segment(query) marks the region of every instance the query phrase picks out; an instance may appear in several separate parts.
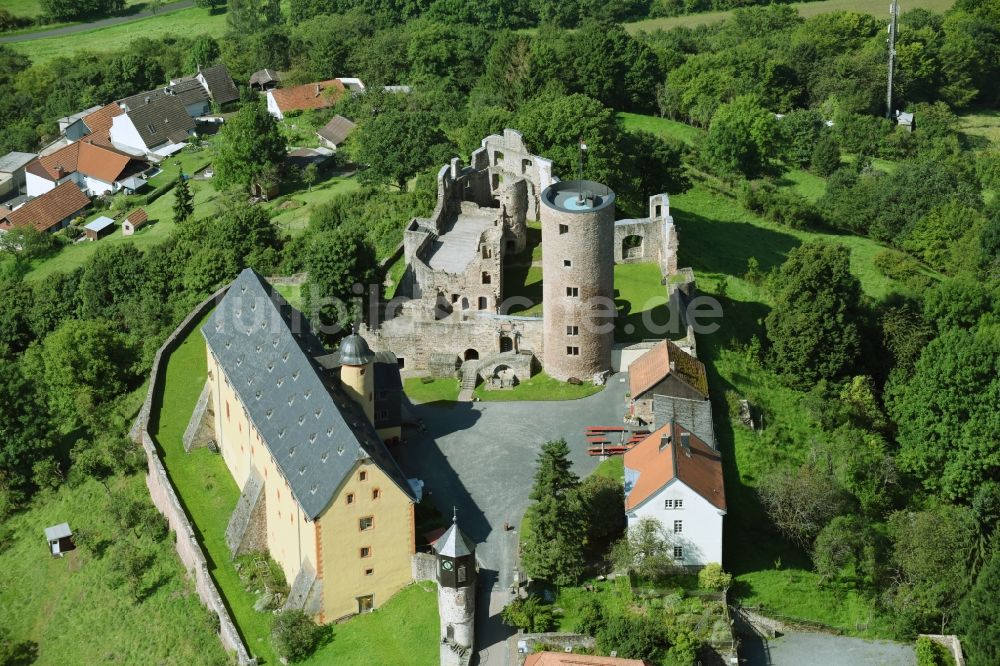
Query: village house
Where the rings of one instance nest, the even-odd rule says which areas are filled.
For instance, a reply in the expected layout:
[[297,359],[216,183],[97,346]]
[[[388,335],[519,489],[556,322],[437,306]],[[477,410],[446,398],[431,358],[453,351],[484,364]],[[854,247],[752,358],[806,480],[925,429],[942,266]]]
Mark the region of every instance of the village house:
[[57,123],[61,134],[71,140],[78,140],[90,132],[83,120],[87,116],[99,110],[101,107],[97,105],[76,114],[64,117],[58,119]]
[[268,112],[277,119],[282,120],[291,112],[325,108],[332,106],[343,96],[348,89],[343,79],[338,78],[324,81],[306,84],[289,88],[277,88],[268,90],[265,94]]
[[108,148],[112,147],[110,136],[110,130],[114,117],[122,115],[125,111],[116,103],[110,103],[84,117],[81,121],[87,130],[85,137],[92,144]]
[[659,522],[670,540],[675,562],[681,566],[699,567],[713,562],[722,564],[722,532],[726,506],[721,457],[717,451],[674,421],[658,429],[625,453],[625,509],[628,527],[632,529],[642,518],[652,518]]
[[414,520],[417,480],[407,481],[375,429],[378,408],[376,358],[358,334],[346,337],[335,355],[328,354],[301,313],[294,309],[258,274],[249,268],[242,272],[202,329],[208,352],[208,382],[215,441],[242,494],[225,535],[232,553],[265,549],[280,565],[292,587],[285,608],[300,608],[322,624],[378,608],[412,579],[410,560],[415,548]]
[[705,367],[700,361],[669,340],[663,340],[630,364],[628,369],[630,398],[629,409],[630,415],[642,424],[654,424],[654,396],[663,396],[691,401],[708,402],[708,385]]
[[214,103],[220,107],[239,100],[239,92],[225,65],[220,64],[203,68],[199,67],[194,79],[200,83]]
[[323,145],[335,150],[341,145],[354,130],[357,126],[354,122],[342,116],[338,115],[332,118],[329,122],[317,131],[317,135]]
[[0,157],[0,201],[10,196],[17,196],[25,188],[26,180],[25,167],[37,157],[35,153],[18,152],[14,151]]
[[0,221],[0,231],[8,231],[14,227],[31,226],[39,231],[52,233],[65,227],[90,204],[90,199],[71,181],[66,181],[40,196],[34,198],[10,212],[6,213]]
[[275,88],[279,86],[284,75],[282,72],[265,68],[255,72],[249,77],[249,85],[252,90],[259,91],[265,91]]
[[119,191],[123,186],[133,190],[140,186],[135,179],[149,167],[145,161],[116,150],[92,144],[87,140],[75,142],[51,154],[40,157],[26,167],[26,187],[28,196],[39,196],[70,180],[91,197]]
[[144,155],[157,159],[171,155],[184,147],[188,138],[195,134],[195,122],[189,115],[181,101],[176,96],[164,95],[153,99],[142,105],[125,109],[124,113],[113,118],[110,133],[111,143],[115,148],[134,155]]

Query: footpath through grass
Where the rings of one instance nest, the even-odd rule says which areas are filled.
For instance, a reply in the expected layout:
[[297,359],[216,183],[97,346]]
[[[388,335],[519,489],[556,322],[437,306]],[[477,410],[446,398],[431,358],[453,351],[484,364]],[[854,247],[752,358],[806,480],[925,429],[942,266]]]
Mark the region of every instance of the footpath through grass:
[[[25,510],[10,517],[0,527],[0,625],[26,654],[37,649],[37,658],[8,662],[12,664],[73,664],[145,663],[181,666],[192,664],[223,665],[229,663],[210,621],[209,612],[201,606],[192,584],[175,553],[171,535],[156,543],[143,544],[151,558],[143,577],[151,591],[142,601],[134,602],[127,583],[117,587],[111,584],[121,567],[115,555],[115,543],[121,539],[121,528],[108,509],[110,497],[102,483],[89,479],[77,485],[68,485],[39,494]],[[77,536],[79,547],[60,558],[50,557],[42,529],[66,521]],[[113,492],[150,501],[141,473],[108,481]]]

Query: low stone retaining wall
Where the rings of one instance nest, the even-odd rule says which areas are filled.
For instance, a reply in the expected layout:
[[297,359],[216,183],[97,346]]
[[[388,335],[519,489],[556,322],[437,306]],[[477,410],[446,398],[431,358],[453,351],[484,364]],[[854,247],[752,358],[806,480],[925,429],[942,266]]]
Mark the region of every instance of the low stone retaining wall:
[[224,648],[234,653],[239,666],[256,666],[257,659],[250,656],[225,605],[221,595],[210,575],[205,554],[198,543],[194,530],[182,506],[148,430],[149,421],[153,403],[162,394],[164,361],[203,316],[212,309],[228,290],[228,284],[197,306],[192,311],[171,334],[157,352],[154,358],[146,398],[130,433],[133,440],[142,445],[146,454],[148,470],[146,481],[153,504],[166,518],[171,530],[176,534],[176,551],[189,574],[193,576],[197,593],[202,603],[219,617],[219,636]]
[[965,666],[966,663],[960,641],[956,635],[947,635],[921,634],[918,636],[928,638],[933,641],[942,645],[950,651],[954,659],[957,666]]

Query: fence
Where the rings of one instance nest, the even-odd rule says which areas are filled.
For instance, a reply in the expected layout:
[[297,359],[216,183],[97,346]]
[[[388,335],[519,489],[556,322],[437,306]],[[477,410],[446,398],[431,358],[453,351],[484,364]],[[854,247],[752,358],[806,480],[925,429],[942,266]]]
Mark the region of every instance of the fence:
[[220,593],[210,575],[206,556],[198,542],[193,527],[182,506],[148,430],[151,411],[163,388],[162,372],[165,368],[165,359],[192,330],[197,322],[216,305],[228,289],[228,284],[194,308],[157,351],[153,361],[146,398],[130,434],[133,439],[142,445],[147,457],[148,472],[146,480],[153,504],[166,517],[171,530],[176,533],[176,551],[187,570],[194,578],[195,588],[202,603],[219,617],[219,637],[225,649],[235,653],[239,666],[256,666],[257,659],[250,656],[227,609]]

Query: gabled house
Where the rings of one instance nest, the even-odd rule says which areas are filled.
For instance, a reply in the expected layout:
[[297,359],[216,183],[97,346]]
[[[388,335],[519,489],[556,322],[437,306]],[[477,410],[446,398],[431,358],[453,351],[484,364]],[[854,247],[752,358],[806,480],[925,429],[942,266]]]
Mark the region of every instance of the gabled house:
[[256,91],[265,91],[275,88],[279,86],[283,77],[283,73],[278,71],[265,68],[254,73],[250,76],[249,83],[250,88]]
[[136,94],[118,101],[118,104],[126,111],[136,110],[148,104],[165,97],[174,97],[179,100],[188,115],[192,118],[196,118],[208,114],[211,108],[211,101],[208,93],[204,86],[192,76],[173,80],[170,85]]
[[138,229],[146,225],[148,221],[148,213],[142,208],[138,208],[130,213],[125,219],[122,224],[122,235],[127,236],[134,235]]
[[316,357],[329,356],[301,313],[294,309],[259,274],[248,268],[239,275],[201,330],[207,345],[208,382],[215,442],[242,495],[225,534],[232,553],[264,548],[282,568],[291,588],[285,608],[300,608],[322,624],[378,608],[412,579],[411,560],[415,545],[414,522],[415,485],[404,476],[374,428],[375,390],[374,356],[361,336],[350,335],[339,345],[337,372],[327,371]]
[[168,156],[182,149],[189,137],[195,134],[196,125],[177,96],[164,95],[152,98],[149,102],[133,108],[129,107],[123,114],[113,118],[110,130],[111,143],[115,148],[134,155],[146,155],[156,158]]
[[116,150],[99,146],[83,140],[71,144],[53,153],[40,157],[25,168],[27,193],[31,196],[39,196],[54,189],[59,184],[71,181],[90,196],[98,196],[122,189],[127,181],[134,178],[148,167],[147,162]]
[[356,128],[356,124],[352,121],[340,115],[336,115],[325,125],[316,132],[322,144],[334,150],[338,148]]
[[87,140],[93,144],[109,148],[111,147],[110,130],[114,117],[124,114],[124,110],[116,103],[111,103],[102,107],[83,118],[83,123],[86,127],[88,131],[86,135]]
[[239,92],[225,65],[218,64],[210,67],[200,68],[194,79],[198,81],[214,103],[220,106],[239,100]]
[[632,527],[644,518],[652,518],[659,522],[670,540],[676,564],[684,566],[703,566],[713,562],[722,563],[722,539],[723,519],[727,510],[721,459],[717,451],[674,421],[655,431],[624,455],[625,479],[625,509],[628,527]]
[[5,214],[0,221],[0,231],[7,231],[16,227],[31,226],[40,231],[52,233],[65,227],[90,204],[90,200],[77,186],[74,182],[66,181],[50,191],[32,199],[14,210]]
[[77,140],[90,133],[84,122],[85,117],[101,109],[99,105],[87,109],[76,114],[61,118],[57,121],[60,133],[68,139],[73,140]]
[[664,339],[629,365],[630,415],[646,424],[653,423],[653,397],[659,395],[690,400],[708,400],[708,383],[704,365],[693,356],[685,352],[673,342]]
[[347,88],[340,78],[325,81],[306,84],[289,88],[283,88],[271,89],[266,92],[267,108],[269,113],[280,121],[290,112],[331,107],[345,94]]

